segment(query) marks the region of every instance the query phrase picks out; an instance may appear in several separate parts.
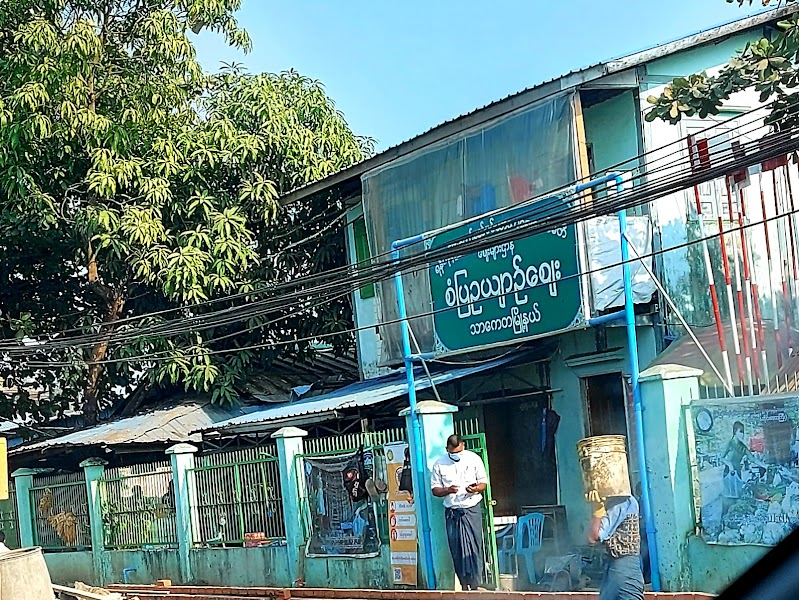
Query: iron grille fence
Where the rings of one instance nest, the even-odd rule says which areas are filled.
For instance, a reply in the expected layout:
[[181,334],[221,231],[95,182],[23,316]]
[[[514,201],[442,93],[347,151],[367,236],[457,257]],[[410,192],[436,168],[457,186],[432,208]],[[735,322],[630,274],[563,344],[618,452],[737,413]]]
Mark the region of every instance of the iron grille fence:
[[199,465],[188,471],[189,488],[194,490],[191,498],[193,539],[196,544],[207,545],[257,545],[271,543],[285,538],[285,526],[280,484],[280,478],[275,444],[263,447],[240,449],[198,457]]
[[100,483],[101,488],[104,543],[107,548],[115,549],[159,547],[176,547],[178,542],[177,534],[174,485],[171,465],[169,461],[160,462],[107,469]]
[[52,475],[36,476],[33,481],[34,485],[30,489],[30,501],[35,545],[40,546],[47,551],[86,549],[91,547],[91,541],[87,491],[83,472]]
[[6,534],[6,544],[10,549],[20,548],[19,528],[16,503],[16,494],[13,480],[9,482],[9,498],[6,500],[0,500],[0,529]]

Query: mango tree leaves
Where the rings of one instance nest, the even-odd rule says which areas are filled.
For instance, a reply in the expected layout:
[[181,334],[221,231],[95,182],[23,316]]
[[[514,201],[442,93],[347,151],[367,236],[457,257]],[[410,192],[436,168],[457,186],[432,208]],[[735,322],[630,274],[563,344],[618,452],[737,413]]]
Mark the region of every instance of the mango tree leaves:
[[[223,35],[228,43],[248,50],[251,41],[233,17],[241,0],[179,0],[128,2],[121,0],[10,0],[0,4],[0,328],[5,339],[58,340],[66,329],[74,333],[134,332],[140,321],[108,326],[110,297],[125,301],[121,319],[153,313],[145,323],[198,315],[233,304],[226,300],[209,307],[203,303],[233,294],[254,292],[272,283],[344,264],[343,236],[330,222],[343,207],[337,198],[313,198],[282,211],[277,196],[363,159],[372,149],[371,141],[354,135],[319,83],[294,73],[250,75],[235,67],[210,76],[201,71],[188,32],[208,29]],[[108,347],[100,379],[101,397],[106,405],[145,380],[210,392],[216,401],[231,401],[247,367],[266,363],[283,348],[252,351],[238,348],[343,331],[351,321],[347,302],[342,300],[315,309],[312,319],[287,306],[280,326],[268,327],[280,314],[198,332],[174,324],[164,336],[131,339]],[[40,416],[82,403],[93,348],[88,344],[66,350],[36,350],[29,340],[25,357],[0,356],[0,375],[50,390],[50,404],[34,410],[27,401],[19,409]],[[344,333],[332,342],[341,351],[353,341]],[[308,342],[290,347],[299,356],[311,352]],[[34,361],[55,361],[57,366],[43,368]]]

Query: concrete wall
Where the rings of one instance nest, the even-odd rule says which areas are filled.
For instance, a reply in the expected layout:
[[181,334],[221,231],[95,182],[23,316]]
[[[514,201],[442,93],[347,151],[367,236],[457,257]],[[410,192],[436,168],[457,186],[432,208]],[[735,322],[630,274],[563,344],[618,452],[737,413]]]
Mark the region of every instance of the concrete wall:
[[360,559],[305,559],[305,581],[307,586],[312,587],[351,588],[367,588],[388,589],[392,588],[390,562],[390,552],[387,545],[383,545],[380,556],[374,558]]
[[169,579],[180,582],[179,569],[179,557],[177,549],[158,549],[156,550],[128,550],[106,551],[103,556],[108,560],[110,577],[115,581],[119,582],[123,580],[123,569],[134,568],[137,570],[129,574],[129,581],[133,583],[151,583],[159,579]]
[[194,581],[192,583],[211,585],[250,586],[291,586],[285,546],[276,547],[252,548],[198,549],[191,550],[190,557]]
[[728,546],[708,544],[692,534],[687,541],[689,562],[691,566],[692,584],[693,589],[714,594],[718,594],[740,575],[747,570],[771,548],[760,546]]
[[[191,582],[181,581],[178,551],[174,549],[105,551],[104,557],[110,565],[109,572],[113,582],[122,582],[124,568],[136,568],[128,577],[131,583],[151,583],[159,579],[170,579],[177,584],[186,583],[206,585],[287,587],[293,585],[288,571],[286,546],[257,548],[204,548],[191,550],[190,558],[193,577]],[[392,587],[391,578],[389,548],[384,544],[380,556],[366,559],[329,558],[304,558],[304,579],[308,587],[387,589]],[[99,581],[94,572],[91,552],[61,552],[44,554],[53,583],[72,585],[76,581],[98,585]]]
[[44,557],[53,583],[72,586],[77,581],[81,581],[85,583],[91,584],[95,582],[94,570],[91,552],[57,552],[53,553],[45,553]]

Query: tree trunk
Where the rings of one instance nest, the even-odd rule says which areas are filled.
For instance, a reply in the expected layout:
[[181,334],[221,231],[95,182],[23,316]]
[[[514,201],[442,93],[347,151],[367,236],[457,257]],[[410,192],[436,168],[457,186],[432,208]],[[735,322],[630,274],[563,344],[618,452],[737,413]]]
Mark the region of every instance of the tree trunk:
[[[100,405],[99,400],[99,386],[104,367],[101,362],[105,357],[110,343],[105,339],[96,344],[92,351],[92,359],[89,365],[88,379],[84,397],[84,417],[87,424],[95,425],[99,420]],[[103,328],[103,332],[109,334],[113,331],[112,323],[118,319],[124,306],[124,298],[114,298],[109,305],[107,315],[107,324]]]
[[[98,423],[100,410],[100,400],[99,395],[100,381],[104,368],[103,361],[108,350],[109,342],[107,338],[97,343],[92,350],[92,357],[89,366],[87,383],[84,393],[84,419],[87,424],[94,425]],[[120,317],[126,300],[99,281],[96,256],[90,243],[88,249],[88,279],[94,290],[106,301],[106,322],[101,329],[101,333],[109,335],[114,331],[113,323]]]

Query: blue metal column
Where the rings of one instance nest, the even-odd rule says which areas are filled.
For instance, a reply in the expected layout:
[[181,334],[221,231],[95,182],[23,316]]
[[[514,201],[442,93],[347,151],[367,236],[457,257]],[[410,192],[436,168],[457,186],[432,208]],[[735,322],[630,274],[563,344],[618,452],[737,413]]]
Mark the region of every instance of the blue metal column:
[[[408,317],[401,271],[399,267],[393,276],[397,295],[404,361],[408,390],[410,414],[415,453],[411,458],[411,463],[417,474],[416,481],[422,485],[425,479],[426,452],[424,448],[424,438],[422,434],[422,425],[417,412],[417,400],[415,387],[414,366],[414,355],[411,348],[409,330]],[[423,553],[424,559],[425,581],[429,589],[436,589],[434,563],[432,553],[431,527],[429,519],[427,490],[418,490],[414,496],[420,504]],[[421,235],[413,238],[395,241],[392,245],[392,259],[397,265],[400,257],[400,248],[422,241],[425,237]]]
[[[639,381],[639,365],[631,270],[629,263],[629,243],[626,236],[627,230],[626,210],[618,211],[621,245],[622,271],[625,301],[625,316],[630,367],[630,375],[635,414],[636,437],[638,449],[638,460],[641,479],[642,497],[650,563],[652,589],[657,592],[661,590],[656,529],[654,521],[647,468],[643,423],[643,409]],[[619,194],[623,192],[624,184],[621,176],[616,176],[616,190]]]

